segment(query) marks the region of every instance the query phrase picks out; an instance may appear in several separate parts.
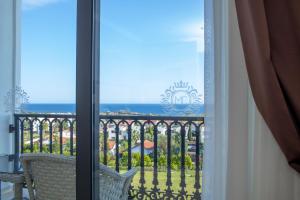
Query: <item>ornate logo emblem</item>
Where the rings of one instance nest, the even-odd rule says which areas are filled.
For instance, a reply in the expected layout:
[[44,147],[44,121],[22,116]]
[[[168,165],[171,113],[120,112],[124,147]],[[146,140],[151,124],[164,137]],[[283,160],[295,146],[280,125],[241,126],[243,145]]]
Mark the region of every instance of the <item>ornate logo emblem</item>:
[[194,87],[190,85],[186,82],[180,81],[181,82],[174,83],[174,85],[169,87],[169,89],[165,90],[165,93],[161,95],[162,99],[161,103],[166,114],[175,115],[191,115],[197,112],[203,102],[202,97]]
[[24,111],[24,105],[29,103],[29,97],[28,95],[21,87],[17,86],[9,91],[8,91],[4,99],[4,103],[6,108],[6,112],[13,112],[20,113]]

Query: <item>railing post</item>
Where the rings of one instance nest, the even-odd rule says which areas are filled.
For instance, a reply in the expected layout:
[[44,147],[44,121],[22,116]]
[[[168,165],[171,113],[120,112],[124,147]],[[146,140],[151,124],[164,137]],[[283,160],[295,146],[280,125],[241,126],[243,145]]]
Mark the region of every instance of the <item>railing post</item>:
[[60,120],[59,129],[59,142],[60,144],[59,143],[60,154],[63,154],[63,122],[64,121]]
[[103,127],[104,137],[104,148],[103,146],[104,150],[104,161],[103,161],[105,166],[106,164],[107,166],[107,144],[108,140],[107,142],[108,138],[107,123],[108,125],[107,121],[105,124],[104,122],[104,129]]
[[131,142],[132,134],[131,135],[132,131],[132,124],[130,124],[128,128],[128,169],[129,171],[132,167],[132,159],[131,161],[132,157],[132,153],[131,150],[132,146],[131,148],[132,144],[132,140]]
[[14,163],[14,170],[15,172],[19,170],[19,153],[20,143],[19,139],[20,141],[19,134],[19,121],[17,117],[15,116],[14,116],[15,132],[15,137],[14,135],[15,143],[15,148]]
[[153,168],[153,178],[152,182],[153,186],[151,194],[151,198],[156,199],[158,199],[159,196],[158,191],[159,193],[158,184],[159,184],[158,179],[158,131],[157,127],[159,123],[154,126],[154,139],[153,137],[154,147]]
[[194,184],[195,191],[194,196],[195,198],[199,198],[201,197],[201,193],[200,191],[201,187],[200,182],[200,132],[201,124],[196,127],[196,158],[195,165],[196,163],[195,174],[195,186]]
[[144,154],[144,145],[145,137],[144,139],[145,133],[145,123],[141,125],[140,135],[141,149],[140,166],[141,167],[140,172],[140,179],[139,181],[140,185],[139,190],[139,195],[137,195],[142,197],[142,200],[146,194],[145,189],[145,177]]
[[73,148],[73,144],[74,146],[73,141],[74,135],[73,137],[74,131],[74,126],[73,128],[74,124],[74,120],[73,122],[70,122],[70,155],[73,156],[74,155]]
[[172,184],[171,173],[171,129],[170,125],[168,125],[167,130],[167,179],[166,184],[167,188],[166,190],[166,194],[165,194],[167,198],[171,198],[172,194],[172,190],[171,188]]
[[21,145],[21,154],[25,153],[24,152],[24,121],[22,121],[21,124],[20,130],[18,127],[18,131],[20,134],[19,138],[21,139],[21,143],[20,141]]
[[53,151],[53,122],[54,121],[50,122],[49,127],[49,138],[50,136],[49,141],[50,141],[49,144],[49,150],[51,154]]
[[115,168],[118,173],[119,171],[119,124],[120,123],[116,124],[116,130],[115,128],[116,132],[115,130],[116,134],[115,132],[116,136],[116,153],[115,157],[116,155],[116,159],[115,163],[116,161],[115,165],[116,164]]
[[184,126],[180,124],[181,128],[180,127],[181,144],[181,178],[180,185],[181,189],[180,193],[183,198],[183,200],[186,194],[185,187],[186,187],[185,176],[185,142],[186,138],[185,137],[186,133],[185,126]]
[[33,151],[33,122],[34,121],[30,120],[30,148],[31,154]]
[[39,146],[39,151],[42,152],[43,152],[43,120],[41,120],[39,127],[39,141],[40,139]]

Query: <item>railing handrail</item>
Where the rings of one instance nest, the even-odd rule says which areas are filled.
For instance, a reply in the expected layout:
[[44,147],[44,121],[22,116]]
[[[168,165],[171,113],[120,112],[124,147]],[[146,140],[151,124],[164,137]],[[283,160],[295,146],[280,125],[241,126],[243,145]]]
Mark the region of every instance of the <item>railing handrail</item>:
[[[119,114],[113,115],[115,114],[106,115],[100,114],[99,117],[101,119],[106,119],[131,120],[163,120],[182,121],[203,121],[204,123],[204,117],[202,116],[174,116],[154,115],[117,115]],[[62,114],[42,113],[44,114],[38,113],[31,113],[25,114],[27,113],[24,113],[20,114],[15,114],[15,117],[21,117],[40,118],[76,118],[76,114]]]

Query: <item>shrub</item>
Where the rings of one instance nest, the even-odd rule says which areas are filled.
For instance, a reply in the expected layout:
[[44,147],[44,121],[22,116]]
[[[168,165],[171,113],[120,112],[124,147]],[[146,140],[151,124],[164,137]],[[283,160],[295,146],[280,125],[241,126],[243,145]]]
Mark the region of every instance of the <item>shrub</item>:
[[152,165],[152,161],[150,157],[151,156],[145,155],[144,158],[144,166],[149,167],[153,166]]
[[165,155],[161,155],[158,159],[158,166],[161,167],[167,167],[167,159]]
[[193,169],[193,164],[192,160],[190,156],[186,154],[185,157],[185,167],[188,169]]
[[174,170],[178,170],[180,166],[180,156],[176,155],[172,155],[171,160],[171,168]]
[[178,165],[175,163],[171,163],[171,169],[174,170],[178,170]]
[[128,162],[128,152],[124,152],[123,151],[122,156],[120,160],[121,167],[122,166],[127,166]]
[[141,160],[140,155],[140,153],[133,153],[132,156],[132,164],[135,168],[136,167],[140,165],[140,158]]

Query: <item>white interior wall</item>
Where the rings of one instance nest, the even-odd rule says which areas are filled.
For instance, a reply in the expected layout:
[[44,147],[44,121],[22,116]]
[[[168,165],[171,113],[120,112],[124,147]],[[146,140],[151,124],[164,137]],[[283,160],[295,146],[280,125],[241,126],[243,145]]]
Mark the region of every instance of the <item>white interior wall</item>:
[[5,113],[4,98],[5,94],[13,87],[13,73],[14,71],[13,66],[14,62],[13,51],[14,46],[13,29],[13,1],[1,0],[0,3],[0,62],[0,153],[10,153],[11,149],[9,141],[8,127],[9,121],[9,113]]
[[[0,0],[0,154],[9,154],[13,153],[13,134],[8,133],[8,127],[11,122],[12,117],[12,113],[7,113],[5,107],[4,102],[4,98],[8,91],[13,88],[17,84],[19,84],[20,80],[20,29],[19,25],[20,19],[20,4],[19,0]],[[0,169],[7,167],[7,163],[5,163],[1,158]]]
[[[13,167],[12,163],[9,163],[7,157],[2,155],[6,155],[14,153],[14,135],[9,132],[8,128],[10,123],[12,123],[12,119],[13,113],[7,113],[4,103],[4,98],[8,91],[20,84],[20,18],[21,14],[20,3],[21,0],[0,0],[0,171],[5,171]],[[6,198],[12,189],[11,184],[1,184],[2,199],[12,199],[10,198]]]

